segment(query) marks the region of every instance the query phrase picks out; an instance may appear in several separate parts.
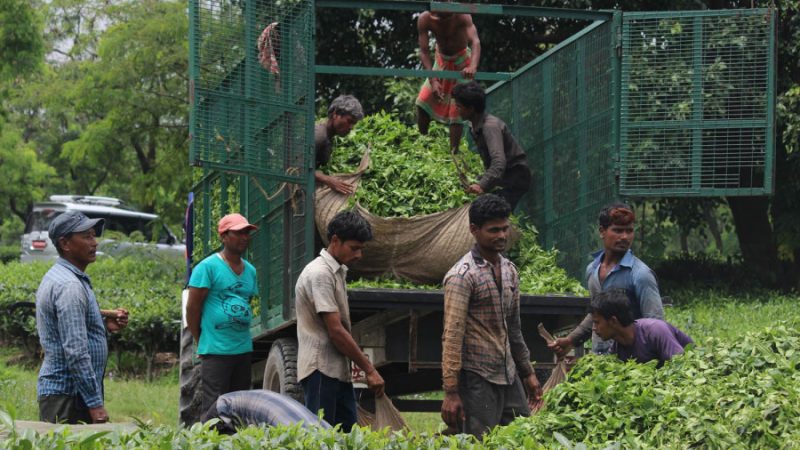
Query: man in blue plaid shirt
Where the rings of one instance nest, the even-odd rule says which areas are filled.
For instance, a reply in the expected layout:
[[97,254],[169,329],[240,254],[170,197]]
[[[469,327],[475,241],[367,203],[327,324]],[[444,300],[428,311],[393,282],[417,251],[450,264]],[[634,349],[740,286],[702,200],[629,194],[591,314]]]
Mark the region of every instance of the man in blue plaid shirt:
[[103,231],[104,219],[90,219],[78,211],[67,211],[56,217],[49,226],[49,236],[60,256],[43,278],[36,295],[36,322],[41,345],[44,352],[44,360],[40,370],[37,387],[41,421],[56,423],[103,423],[108,421],[108,414],[104,407],[103,390],[103,378],[108,355],[107,331],[116,332],[127,326],[128,313],[125,309],[101,310],[92,289],[91,282],[85,271],[87,266],[96,260],[97,238]]

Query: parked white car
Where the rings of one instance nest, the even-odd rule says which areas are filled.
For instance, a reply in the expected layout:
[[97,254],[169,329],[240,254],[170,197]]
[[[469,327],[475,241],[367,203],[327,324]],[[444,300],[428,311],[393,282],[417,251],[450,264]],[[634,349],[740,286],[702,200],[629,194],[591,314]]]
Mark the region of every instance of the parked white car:
[[122,233],[128,236],[137,231],[144,237],[144,243],[118,242],[103,235],[99,240],[98,253],[115,254],[122,253],[134,247],[152,249],[155,253],[184,259],[186,248],[165,224],[161,223],[158,215],[134,210],[128,207],[119,199],[108,197],[72,195],[51,195],[48,202],[39,202],[34,204],[33,209],[26,222],[25,230],[21,240],[21,262],[56,259],[58,254],[48,235],[48,229],[51,222],[58,215],[69,210],[77,210],[92,218],[105,218],[105,229]]

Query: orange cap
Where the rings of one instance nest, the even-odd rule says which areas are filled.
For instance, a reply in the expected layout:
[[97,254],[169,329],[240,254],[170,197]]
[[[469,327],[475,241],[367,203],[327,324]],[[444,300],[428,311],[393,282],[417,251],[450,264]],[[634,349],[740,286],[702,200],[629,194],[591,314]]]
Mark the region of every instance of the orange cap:
[[253,230],[258,230],[257,226],[250,224],[246,218],[240,214],[235,213],[233,214],[229,214],[220,219],[218,226],[218,233],[222,234],[228,231],[237,231],[246,229]]

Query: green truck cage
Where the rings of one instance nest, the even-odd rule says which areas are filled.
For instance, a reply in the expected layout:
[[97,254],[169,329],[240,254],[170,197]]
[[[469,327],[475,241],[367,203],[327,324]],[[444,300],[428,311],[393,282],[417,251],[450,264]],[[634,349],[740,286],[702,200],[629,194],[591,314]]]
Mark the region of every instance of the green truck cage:
[[[513,73],[478,73],[476,78],[489,82],[488,109],[508,123],[527,151],[535,182],[519,208],[538,228],[542,245],[560,250],[560,263],[578,277],[596,243],[596,214],[603,205],[620,198],[767,195],[773,190],[775,82],[775,12],[770,9],[642,13],[559,9],[519,6],[405,1],[264,0],[190,0],[190,163],[198,168],[194,196],[195,260],[216,249],[215,221],[227,211],[240,211],[260,227],[248,257],[258,269],[262,300],[256,307],[260,320],[254,335],[279,327],[293,317],[293,286],[302,268],[313,256],[313,219],[314,167],[313,139],[315,74],[426,77],[431,71],[396,68],[315,65],[315,13],[326,8],[366,8],[408,11],[443,10],[476,14],[545,17],[583,21],[585,28]],[[436,72],[439,77],[459,77],[458,72]]]

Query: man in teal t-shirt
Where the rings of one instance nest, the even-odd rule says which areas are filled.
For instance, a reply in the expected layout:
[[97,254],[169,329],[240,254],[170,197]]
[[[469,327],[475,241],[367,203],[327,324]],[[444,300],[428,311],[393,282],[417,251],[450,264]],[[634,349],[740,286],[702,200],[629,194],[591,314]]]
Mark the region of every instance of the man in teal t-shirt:
[[202,410],[206,411],[222,394],[251,388],[251,355],[253,347],[249,332],[252,315],[249,299],[258,296],[257,280],[255,268],[241,257],[249,246],[252,232],[258,229],[239,214],[228,214],[219,221],[218,230],[223,246],[222,250],[207,257],[194,268],[189,283],[189,295],[186,312],[187,324],[197,344],[197,352],[201,360]]

